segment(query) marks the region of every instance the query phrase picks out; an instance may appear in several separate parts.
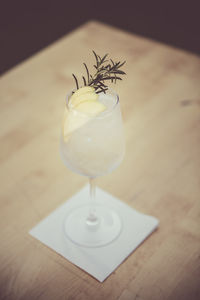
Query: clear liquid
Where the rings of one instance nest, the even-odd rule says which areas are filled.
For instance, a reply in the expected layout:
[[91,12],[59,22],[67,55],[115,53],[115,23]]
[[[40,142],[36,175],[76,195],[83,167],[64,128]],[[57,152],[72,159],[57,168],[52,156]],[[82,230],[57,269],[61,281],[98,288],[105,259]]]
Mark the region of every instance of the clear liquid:
[[113,171],[122,161],[124,154],[124,140],[121,115],[119,103],[116,103],[116,98],[112,95],[103,94],[99,96],[99,100],[105,105],[107,109],[96,117],[91,119],[79,128],[73,131],[66,143],[61,136],[61,144],[60,146],[61,156],[66,166],[76,173],[91,177],[96,177]]

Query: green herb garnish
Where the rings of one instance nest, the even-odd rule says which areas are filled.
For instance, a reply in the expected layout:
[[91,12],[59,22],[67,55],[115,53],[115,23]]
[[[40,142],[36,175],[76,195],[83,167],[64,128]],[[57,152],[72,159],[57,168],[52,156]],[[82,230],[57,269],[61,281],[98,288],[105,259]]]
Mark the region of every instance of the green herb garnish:
[[[108,88],[108,87],[105,83],[105,81],[109,81],[116,83],[117,80],[122,80],[121,75],[125,75],[126,73],[120,69],[125,63],[125,61],[121,63],[119,60],[119,62],[115,62],[111,59],[107,60],[108,54],[105,54],[102,58],[98,55],[96,54],[94,50],[93,49],[93,53],[95,57],[96,63],[94,66],[96,73],[92,76],[90,73],[86,64],[84,62],[83,64],[86,70],[86,75],[87,73],[86,79],[83,75],[82,78],[84,86],[91,86],[95,88],[95,92],[98,93],[103,92],[105,93]],[[75,75],[73,74],[72,74],[75,80],[77,90],[78,88],[79,90],[79,84],[77,79]]]

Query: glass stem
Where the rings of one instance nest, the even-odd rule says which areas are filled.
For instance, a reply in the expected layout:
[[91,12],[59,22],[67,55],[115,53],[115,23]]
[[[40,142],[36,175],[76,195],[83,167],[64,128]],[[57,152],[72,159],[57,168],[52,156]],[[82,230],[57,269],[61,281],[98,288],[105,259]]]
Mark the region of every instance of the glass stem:
[[95,178],[91,177],[89,178],[90,190],[90,203],[91,201],[90,205],[90,209],[89,214],[87,218],[87,222],[92,223],[96,223],[98,222],[98,218],[96,214],[95,205],[95,191],[96,189]]

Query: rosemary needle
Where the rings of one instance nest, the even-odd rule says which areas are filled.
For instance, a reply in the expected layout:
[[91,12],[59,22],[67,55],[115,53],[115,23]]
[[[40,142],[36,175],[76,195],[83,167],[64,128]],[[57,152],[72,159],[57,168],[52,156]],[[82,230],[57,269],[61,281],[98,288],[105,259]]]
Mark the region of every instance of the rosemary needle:
[[[85,67],[87,76],[86,77],[82,76],[84,86],[90,86],[94,87],[96,93],[104,92],[105,93],[108,88],[107,84],[104,82],[110,81],[116,83],[117,80],[122,80],[121,75],[125,75],[126,73],[120,69],[125,63],[125,61],[123,62],[117,61],[119,62],[115,62],[111,59],[108,60],[108,54],[106,54],[102,57],[99,55],[93,50],[93,53],[95,58],[95,62],[94,66],[95,70],[95,74],[91,75],[87,66],[86,63],[83,63],[84,67]],[[79,85],[77,77],[73,74],[72,75],[74,78],[76,84],[76,88],[79,89]]]

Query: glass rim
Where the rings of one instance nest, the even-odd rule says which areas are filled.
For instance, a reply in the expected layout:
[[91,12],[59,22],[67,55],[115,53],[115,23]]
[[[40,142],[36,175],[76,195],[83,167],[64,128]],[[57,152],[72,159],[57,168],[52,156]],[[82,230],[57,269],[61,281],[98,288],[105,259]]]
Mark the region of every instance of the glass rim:
[[[114,95],[115,100],[114,105],[113,103],[112,108],[107,111],[103,112],[98,115],[94,116],[94,118],[99,118],[99,119],[103,118],[112,113],[117,106],[118,106],[119,102],[119,96],[113,89],[109,88],[108,87],[107,91]],[[66,105],[68,110],[71,111],[76,112],[74,113],[79,114],[83,116],[90,116],[90,114],[86,113],[84,113],[74,108],[69,106],[69,97],[73,94],[71,93],[77,90],[75,89],[73,89],[67,94],[66,99]]]

